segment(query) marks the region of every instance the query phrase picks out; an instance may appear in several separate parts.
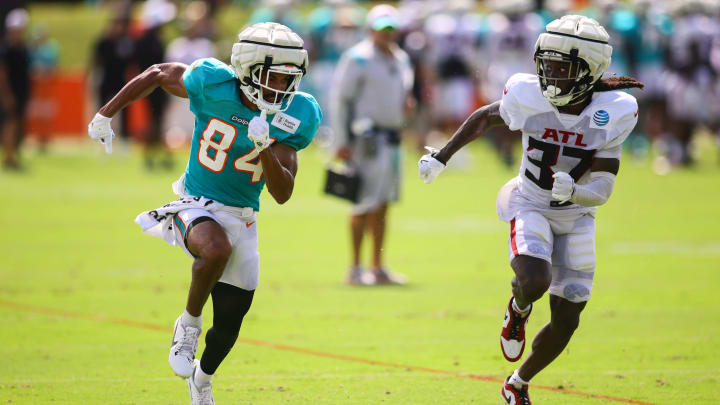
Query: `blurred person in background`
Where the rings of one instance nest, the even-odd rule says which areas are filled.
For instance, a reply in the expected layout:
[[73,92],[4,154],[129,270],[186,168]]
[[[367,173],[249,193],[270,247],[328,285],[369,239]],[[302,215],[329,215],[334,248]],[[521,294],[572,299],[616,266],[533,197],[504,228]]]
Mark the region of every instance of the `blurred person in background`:
[[[309,13],[306,20],[308,43],[308,51],[313,67],[303,85],[305,89],[315,95],[323,111],[329,111],[332,87],[328,86],[328,82],[333,76],[339,60],[342,53],[363,39],[363,25],[366,11],[351,0],[324,0],[321,6],[316,8]],[[332,125],[333,115],[331,114],[319,130],[317,140],[323,146],[332,145]]]
[[[114,134],[110,125],[111,118],[133,101],[149,94],[158,87],[177,96],[190,98],[190,109],[197,119],[186,171],[173,185],[173,190],[180,198],[155,210],[141,213],[135,220],[147,234],[160,237],[170,244],[179,246],[193,260],[191,281],[184,312],[176,320],[168,359],[172,370],[187,381],[192,405],[213,405],[211,378],[236,342],[243,319],[250,307],[259,278],[258,225],[259,196],[265,185],[277,203],[284,204],[292,195],[298,167],[297,152],[310,145],[323,115],[312,95],[296,91],[309,63],[302,39],[287,27],[274,23],[262,23],[250,26],[241,31],[232,49],[231,67],[214,58],[199,59],[189,66],[176,62],[153,65],[133,79],[96,114],[89,126],[89,136],[104,143],[107,152],[111,153]],[[200,360],[194,359],[202,326],[201,313],[210,295],[213,303],[213,325],[206,334],[204,351]]]
[[[182,35],[170,42],[166,51],[165,62],[178,62],[188,65],[201,58],[211,58],[217,56],[216,47],[206,35],[215,30],[210,28],[215,23],[210,17],[207,3],[199,0],[195,0],[187,4],[180,16],[180,26]],[[194,126],[194,117],[187,113],[190,104],[188,99],[168,94],[169,98],[164,120],[165,136],[169,148],[177,148],[186,144],[191,138]]]
[[52,126],[57,110],[56,100],[53,96],[60,51],[57,41],[50,37],[45,27],[41,25],[32,29],[31,42],[31,66],[33,82],[33,95],[29,110],[31,117],[36,121],[37,137],[40,152],[45,152],[52,132]]
[[26,30],[29,18],[27,11],[21,8],[10,11],[4,21],[5,31],[4,41],[0,45],[0,102],[2,102],[2,143],[4,151],[3,169],[16,171],[22,169],[20,162],[20,150],[25,137],[25,119],[26,109],[30,96],[31,85],[30,80],[30,55],[26,37]]
[[399,7],[400,23],[398,44],[408,53],[413,70],[414,79],[411,93],[416,105],[407,120],[408,124],[406,128],[408,135],[414,136],[417,149],[424,153],[424,146],[428,144],[427,139],[433,124],[432,113],[432,100],[433,92],[432,81],[434,72],[430,56],[431,45],[429,36],[425,29],[425,22],[432,13],[432,8],[428,6],[427,0],[402,0]]
[[535,301],[549,291],[551,319],[537,334],[532,344],[532,351],[519,368],[506,378],[501,390],[502,398],[509,404],[530,404],[528,385],[531,379],[556,359],[565,348],[579,324],[580,315],[590,298],[595,270],[595,223],[596,207],[605,203],[610,197],[619,168],[623,141],[629,136],[637,121],[637,104],[634,97],[620,90],[643,86],[636,80],[628,76],[601,77],[610,64],[612,50],[607,32],[597,21],[578,15],[567,15],[548,24],[545,32],[539,36],[533,53],[536,64],[536,74],[521,73],[513,75],[507,82],[500,100],[480,108],[467,119],[444,147],[422,157],[418,164],[421,179],[429,184],[439,175],[455,152],[494,126],[505,126],[523,133],[523,155],[519,175],[503,186],[498,195],[497,208],[499,219],[510,223],[509,260],[515,275],[511,281],[512,295],[507,305],[500,338],[502,354],[510,363],[521,359],[525,346],[525,328]]
[[[92,86],[96,91],[98,105],[104,105],[126,84],[128,68],[134,55],[134,42],[129,35],[129,9],[121,5],[114,16],[109,22],[106,30],[96,42],[93,48],[90,67],[88,71],[92,73]],[[117,120],[117,128],[123,142],[129,142],[129,137],[126,111],[121,111]]]
[[[142,72],[151,66],[165,61],[165,44],[161,31],[164,25],[173,20],[176,14],[176,8],[174,4],[166,0],[148,0],[142,5],[141,20],[144,30],[134,43],[134,61]],[[158,88],[147,96],[148,104],[150,108],[150,118],[144,136],[144,162],[146,169],[152,170],[156,167],[161,167],[167,170],[172,169],[173,165],[172,157],[164,141],[162,126],[168,99],[166,92]]]
[[640,42],[640,22],[638,17],[634,11],[630,6],[615,0],[595,0],[595,9],[584,10],[605,27],[610,37],[610,44],[613,48],[613,56],[611,64],[608,70],[608,74],[634,74],[636,70],[636,64],[637,48]]
[[[534,4],[532,0],[491,0],[490,5],[493,13],[488,17],[489,28],[482,51],[481,84],[481,91],[483,100],[495,100],[502,95],[504,85],[511,76],[517,73],[530,73],[535,71],[535,65],[528,55],[532,55],[536,39],[543,29],[543,21],[541,17],[532,11]],[[503,163],[508,168],[514,167],[515,159],[513,152],[513,148],[520,139],[520,133],[503,126],[493,128],[488,134],[491,141]]]
[[0,3],[0,22],[3,22],[0,26],[0,40],[5,37],[6,27],[4,21],[6,21],[7,15],[12,11],[16,9],[23,9],[27,10],[27,0],[2,0]]
[[476,71],[478,55],[474,46],[479,32],[479,26],[471,14],[475,4],[473,0],[452,0],[441,8],[435,10],[425,21],[424,26],[430,44],[428,58],[432,68],[432,107],[433,127],[442,133],[442,139],[446,139],[445,132],[449,133],[461,123],[466,116],[475,109]]
[[636,158],[644,157],[648,154],[651,143],[659,140],[670,124],[667,118],[666,88],[668,55],[668,49],[673,23],[668,13],[667,2],[655,0],[635,0],[636,11],[639,21],[639,42],[634,48],[634,65],[636,77],[645,84],[643,90],[632,93],[638,98],[640,119],[635,136],[630,138],[631,151]]
[[253,24],[263,22],[276,22],[287,26],[300,35],[304,37],[302,16],[298,13],[293,0],[262,0],[260,7],[256,8],[250,16],[248,23]]
[[655,164],[656,171],[663,174],[671,166],[691,166],[695,161],[690,147],[693,136],[697,130],[703,127],[714,129],[720,128],[720,64],[718,60],[713,60],[713,50],[720,39],[720,20],[715,11],[718,6],[717,2],[708,0],[679,0],[675,5],[675,21],[673,33],[670,38],[670,75],[666,82],[667,90],[668,115],[671,123],[664,139],[663,154]]
[[607,73],[620,75],[629,74],[639,78],[646,85],[642,90],[634,89],[630,91],[638,100],[642,120],[628,139],[626,146],[637,160],[645,158],[649,152],[648,130],[655,136],[667,124],[664,120],[664,103],[665,93],[662,81],[663,67],[665,60],[664,50],[667,46],[667,42],[661,29],[671,29],[671,27],[663,26],[662,15],[656,12],[661,6],[661,1],[622,2],[615,0],[598,0],[597,5],[597,19],[606,28],[611,39],[610,44],[613,48],[612,62]]
[[542,17],[544,24],[546,24],[557,18],[569,13],[573,8],[573,0],[546,0],[542,2],[542,8],[538,10],[538,14]]
[[198,59],[212,57],[216,57],[216,48],[212,41],[204,34],[213,30],[206,27],[215,23],[209,18],[208,7],[203,1],[196,0],[188,3],[185,7],[180,17],[180,24],[182,35],[170,42],[167,48],[165,58],[167,62],[178,62],[186,64],[190,64]]
[[714,86],[717,104],[715,109],[716,113],[716,119],[710,129],[714,132],[718,155],[718,164],[720,164],[720,2],[717,2],[708,4],[709,15],[713,18],[711,20],[715,25],[715,35],[712,42],[710,59],[710,63],[715,73],[715,81]]
[[[388,5],[377,5],[367,15],[368,38],[343,53],[332,80],[331,111],[332,123],[338,149],[336,155],[358,171],[361,181],[359,201],[353,205],[350,221],[352,260],[346,281],[351,285],[374,284],[403,284],[406,277],[389,271],[383,262],[384,246],[389,203],[399,200],[401,177],[401,157],[400,138],[413,80],[413,74],[408,55],[395,44],[398,22],[397,9]],[[367,230],[373,242],[371,272],[367,272],[361,265],[361,245]]]

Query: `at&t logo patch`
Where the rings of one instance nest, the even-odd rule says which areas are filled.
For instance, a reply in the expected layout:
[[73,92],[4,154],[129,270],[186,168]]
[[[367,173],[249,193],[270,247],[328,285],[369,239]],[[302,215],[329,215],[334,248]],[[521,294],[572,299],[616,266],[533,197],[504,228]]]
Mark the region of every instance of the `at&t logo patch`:
[[599,110],[594,114],[593,119],[594,123],[598,126],[602,126],[606,125],[609,121],[610,117],[608,112],[604,110]]

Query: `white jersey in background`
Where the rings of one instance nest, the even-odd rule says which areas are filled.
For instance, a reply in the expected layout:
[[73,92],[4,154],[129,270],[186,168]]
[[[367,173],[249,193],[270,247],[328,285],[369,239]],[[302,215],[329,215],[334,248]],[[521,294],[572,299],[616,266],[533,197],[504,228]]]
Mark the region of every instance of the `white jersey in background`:
[[[620,158],[622,144],[637,123],[638,109],[635,97],[621,91],[594,92],[591,102],[580,115],[561,114],[542,94],[537,75],[519,73],[514,75],[507,81],[500,104],[500,114],[510,130],[522,130],[523,155],[519,175],[506,186],[506,192],[514,191],[517,196],[507,195],[513,205],[519,203],[547,209],[577,210],[581,212],[595,212],[595,207],[584,207],[569,202],[561,204],[551,197],[553,174],[560,171],[569,173],[577,184],[586,184],[590,178],[589,171],[593,158]],[[503,220],[510,221],[503,213],[499,202],[499,214]]]
[[511,19],[501,14],[497,13],[490,16],[495,23],[490,24],[490,31],[487,35],[487,39],[482,53],[483,57],[480,63],[486,65],[480,68],[482,73],[481,88],[483,97],[488,100],[496,100],[503,89],[504,84],[516,73],[531,73],[536,71],[535,61],[527,55],[533,55],[535,50],[535,43],[539,34],[543,32],[544,24],[542,18],[534,13],[527,13],[515,18]]

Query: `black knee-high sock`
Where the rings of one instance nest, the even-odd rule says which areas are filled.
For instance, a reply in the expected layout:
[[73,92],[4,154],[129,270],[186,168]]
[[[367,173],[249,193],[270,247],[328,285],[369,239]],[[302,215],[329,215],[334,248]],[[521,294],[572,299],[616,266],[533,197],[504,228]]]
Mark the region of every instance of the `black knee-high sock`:
[[201,370],[207,374],[213,374],[230,351],[237,339],[243,318],[250,308],[255,291],[248,291],[225,283],[217,282],[211,293],[214,313],[213,320],[213,325],[208,331],[205,338],[206,346],[201,358]]

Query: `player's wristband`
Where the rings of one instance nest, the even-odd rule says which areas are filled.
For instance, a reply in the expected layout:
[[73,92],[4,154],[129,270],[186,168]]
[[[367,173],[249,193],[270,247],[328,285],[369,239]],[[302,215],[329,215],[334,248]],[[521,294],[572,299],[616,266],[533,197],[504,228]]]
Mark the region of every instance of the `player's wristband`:
[[435,152],[430,155],[436,160],[441,163],[445,166],[447,166],[447,162],[442,159],[438,157],[439,153],[439,151]]

